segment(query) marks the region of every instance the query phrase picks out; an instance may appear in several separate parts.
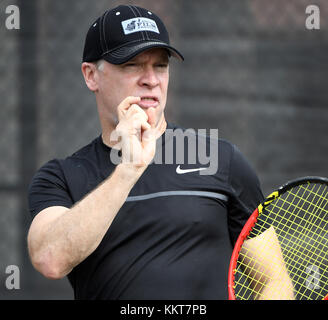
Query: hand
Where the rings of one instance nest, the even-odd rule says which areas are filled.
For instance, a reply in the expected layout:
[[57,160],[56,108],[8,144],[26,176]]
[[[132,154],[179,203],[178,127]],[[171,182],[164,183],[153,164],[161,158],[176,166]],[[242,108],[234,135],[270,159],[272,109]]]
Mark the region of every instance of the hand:
[[147,166],[152,160],[155,154],[156,146],[155,123],[155,112],[154,108],[148,108],[147,113],[137,104],[140,100],[140,97],[128,97],[122,101],[118,107],[118,118],[119,122],[111,136],[112,139],[119,141],[119,147],[122,153],[122,163],[128,164],[132,164],[136,167],[140,167]]

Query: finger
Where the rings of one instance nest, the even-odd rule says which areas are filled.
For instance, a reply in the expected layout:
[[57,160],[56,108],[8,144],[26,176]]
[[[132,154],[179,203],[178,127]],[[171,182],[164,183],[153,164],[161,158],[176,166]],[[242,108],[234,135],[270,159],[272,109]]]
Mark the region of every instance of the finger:
[[146,131],[151,129],[151,125],[147,122],[141,122],[141,127],[142,131]]
[[146,110],[148,111],[146,112],[148,117],[148,122],[152,128],[155,128],[156,124],[156,116],[155,109],[152,107]]
[[136,115],[140,116],[141,117],[146,121],[148,120],[148,116],[144,110],[138,105],[136,104],[132,104],[130,108],[126,111],[125,116],[127,118],[132,117]]
[[141,133],[150,129],[151,129],[151,125],[147,122],[147,118],[144,116],[140,114],[135,114],[129,119],[131,119],[131,123],[132,127],[140,133]]
[[131,105],[135,104],[141,100],[141,98],[139,97],[130,96],[126,98],[118,105],[117,112],[119,120],[120,120],[131,106]]

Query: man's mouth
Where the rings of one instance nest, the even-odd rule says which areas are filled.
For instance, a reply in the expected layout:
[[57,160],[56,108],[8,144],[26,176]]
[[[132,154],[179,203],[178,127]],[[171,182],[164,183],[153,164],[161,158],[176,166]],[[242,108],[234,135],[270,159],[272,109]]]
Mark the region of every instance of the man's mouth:
[[159,104],[159,101],[157,97],[147,96],[143,97],[141,97],[141,99],[139,103],[138,103],[141,108],[148,108],[152,107],[156,108]]

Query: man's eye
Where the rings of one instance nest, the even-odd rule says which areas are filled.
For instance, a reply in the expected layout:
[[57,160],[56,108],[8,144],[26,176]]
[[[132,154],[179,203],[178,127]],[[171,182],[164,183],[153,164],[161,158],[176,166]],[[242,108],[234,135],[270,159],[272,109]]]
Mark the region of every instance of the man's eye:
[[134,67],[138,65],[135,63],[128,63],[123,66],[128,67]]
[[157,64],[157,67],[160,68],[167,68],[168,66],[168,64],[164,63],[160,64]]

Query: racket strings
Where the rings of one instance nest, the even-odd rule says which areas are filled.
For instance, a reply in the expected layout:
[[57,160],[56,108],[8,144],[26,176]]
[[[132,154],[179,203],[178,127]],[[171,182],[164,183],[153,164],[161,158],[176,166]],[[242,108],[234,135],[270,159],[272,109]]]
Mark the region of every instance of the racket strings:
[[[284,239],[286,243],[286,238],[281,236],[283,229],[285,233],[289,232],[290,234],[291,230],[293,230],[293,234],[298,231],[294,228],[293,227],[293,222],[294,224],[296,218],[295,211],[298,206],[299,209],[299,205],[304,194],[301,195],[303,196],[298,196],[298,193],[302,191],[301,190],[297,190],[296,195],[297,195],[296,199],[297,203],[293,203],[288,201],[287,202],[288,196],[287,199],[281,198],[277,201],[273,203],[271,211],[269,207],[267,209],[270,214],[269,216],[270,218],[275,211],[276,211],[277,216],[276,220],[271,223],[275,226],[276,232],[279,237]],[[282,217],[279,212],[284,211],[284,213],[289,212],[291,217],[288,221],[284,216],[283,214]],[[287,242],[284,246],[289,246],[291,240],[287,240]],[[280,222],[277,218],[281,216],[281,218]],[[266,215],[262,215],[263,219]],[[280,225],[280,229],[276,226]],[[284,209],[286,205],[287,205],[286,209]],[[277,222],[277,221],[279,221],[279,225]],[[286,263],[288,263],[287,260]]]
[[[302,277],[302,273],[298,263],[302,263],[302,260],[307,259],[307,263],[313,263],[321,262],[318,258],[324,259],[325,253],[322,246],[320,251],[320,242],[318,242],[318,236],[314,237],[318,233],[318,229],[321,229],[320,232],[324,231],[327,235],[326,229],[318,228],[318,220],[324,221],[321,217],[319,210],[324,207],[323,202],[328,202],[325,198],[321,196],[322,193],[315,192],[315,190],[311,189],[311,193],[320,198],[315,200],[318,205],[314,205],[314,210],[306,210],[310,215],[309,217],[305,217],[303,227],[299,232],[298,241],[291,241],[291,247],[286,251],[287,259],[285,259],[287,265],[292,266],[289,270],[296,285],[301,285],[300,280],[304,280]],[[307,198],[305,198],[302,207],[296,206],[298,210],[304,210],[303,206],[308,203]],[[321,233],[321,239],[325,239],[324,238]],[[303,186],[300,189],[306,190]],[[296,199],[298,196],[293,195]],[[328,280],[323,277],[324,281]],[[326,210],[321,210],[326,213]],[[314,246],[315,240],[317,242]],[[296,276],[301,274],[301,276]],[[320,253],[318,250],[319,247]],[[309,192],[308,196],[310,196]],[[303,196],[299,198],[305,197]]]
[[[264,210],[267,214],[260,214],[257,222],[248,237],[249,240],[257,237],[273,226],[279,241],[284,263],[293,284],[295,297],[298,299],[311,299],[319,296],[323,298],[327,292],[327,286],[321,285],[328,283],[327,258],[328,247],[327,244],[328,203],[327,186],[322,184],[311,184],[309,183],[293,188],[269,204]],[[261,291],[266,284],[266,282],[276,280],[264,271],[264,265],[258,264],[256,270],[251,270],[250,265],[255,264],[253,260],[254,252],[250,252],[249,248],[244,248],[240,254],[235,271],[235,293],[237,299],[246,299],[259,296]],[[263,249],[256,247],[256,251],[260,252],[263,250],[270,252],[270,246],[267,242]],[[246,275],[244,270],[248,270]],[[262,278],[267,279],[264,282]]]
[[[302,229],[299,232],[299,236],[293,241],[288,241],[287,246],[288,250],[285,249],[285,261],[289,269],[290,275],[295,285],[301,287],[308,275],[308,274],[302,270],[301,266],[303,261],[307,260],[307,263],[313,266],[317,264],[317,262],[322,263],[326,261],[327,252],[323,250],[325,244],[319,241],[319,239],[324,239],[327,234],[327,228],[318,227],[318,224],[325,221],[321,218],[321,210],[327,214],[327,211],[322,209],[327,201],[321,194],[315,191],[313,186],[310,193],[308,193],[308,198],[311,194],[318,197],[315,202],[319,205],[313,205],[314,209],[305,211],[310,215],[301,220],[304,222]],[[319,286],[308,286],[308,291],[306,294],[317,293],[312,289],[317,289]],[[305,198],[301,207],[295,206],[299,210],[305,210],[303,206],[309,202],[307,198]],[[300,198],[298,194],[293,194],[293,190],[288,192],[301,201],[304,195]],[[327,277],[323,275],[321,280],[327,283]],[[308,190],[302,186],[299,189],[305,191]],[[298,292],[301,296],[305,296],[304,293]],[[288,202],[288,198],[283,201]],[[327,222],[325,222],[325,227],[327,227]]]
[[[323,239],[324,238],[322,233],[323,231],[325,236],[327,233],[327,229],[320,228],[315,224],[314,218],[317,217],[318,221],[318,215],[312,213],[311,219],[302,219],[306,223],[302,229],[303,230],[298,230],[294,228],[292,224],[298,216],[293,213],[293,211],[289,211],[291,217],[289,220],[285,219],[287,223],[283,226],[286,227],[288,222],[291,222],[287,231],[292,239],[293,235],[298,232],[300,236],[298,237],[296,241],[290,241],[284,245],[286,246],[292,244],[293,246],[289,248],[288,252],[298,254],[304,255],[305,254],[301,251],[297,249],[301,247],[305,249],[308,258],[310,259],[312,253],[313,256],[314,252],[310,250],[316,249],[319,247],[320,241],[318,241],[319,238]],[[320,201],[324,201],[325,199],[321,197]],[[312,234],[312,239],[309,235],[310,231]],[[302,206],[297,208],[303,210]],[[286,204],[286,199],[282,199]],[[320,229],[320,233],[318,236],[318,230]],[[306,246],[301,245],[305,242]],[[271,213],[272,213],[272,210],[267,210]],[[326,253],[321,250],[324,255]],[[291,209],[288,208],[287,211]],[[325,224],[327,227],[327,222]],[[281,231],[279,234],[281,235]],[[312,244],[315,243],[316,245]],[[295,259],[294,257],[291,258]]]
[[[283,229],[285,233],[287,232],[292,236],[297,232],[299,231],[294,228],[293,227],[293,223],[294,223],[297,216],[297,215],[293,214],[297,207],[299,209],[304,209],[300,207],[299,208],[298,203],[294,204],[282,198],[277,202],[272,205],[272,209],[267,209],[270,213],[271,214],[275,213],[275,209],[278,208],[277,214],[279,214],[279,210],[282,210],[290,213],[290,218],[288,221],[286,218],[282,217],[281,221],[279,221],[280,228],[276,230],[277,234],[282,238],[282,231]],[[266,225],[264,229],[267,229],[268,225],[267,227],[268,222],[266,218],[262,219],[264,223],[262,226],[261,231],[254,227],[253,231],[256,231],[256,234],[260,234],[258,233],[265,231],[263,230],[263,225]],[[295,247],[290,248],[289,252],[292,253],[302,254],[298,249],[297,251],[297,246],[293,246]],[[291,241],[287,239],[287,243],[285,240],[285,247],[288,247]],[[288,204],[288,208],[284,209],[285,204]],[[301,198],[303,197],[298,197],[300,202]],[[295,259],[295,257],[290,257],[291,259]],[[291,208],[292,205],[294,205],[294,208]],[[282,204],[278,202],[281,200]],[[262,217],[267,217],[264,215],[262,215]],[[286,238],[282,239],[286,240]],[[296,244],[295,241],[294,244]]]

